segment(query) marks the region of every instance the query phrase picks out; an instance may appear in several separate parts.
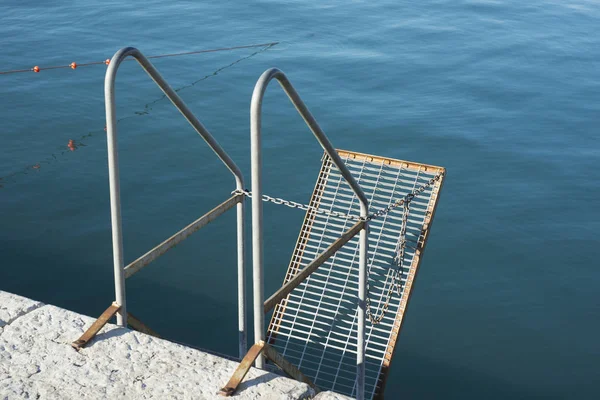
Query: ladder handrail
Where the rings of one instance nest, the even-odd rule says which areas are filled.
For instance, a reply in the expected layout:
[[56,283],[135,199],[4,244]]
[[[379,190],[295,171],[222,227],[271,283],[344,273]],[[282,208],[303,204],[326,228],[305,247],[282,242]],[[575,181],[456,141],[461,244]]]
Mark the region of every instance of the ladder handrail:
[[[365,347],[366,275],[367,266],[368,232],[367,222],[368,212],[368,201],[363,191],[337,153],[335,149],[306,106],[284,73],[276,68],[271,68],[263,73],[258,80],[254,89],[251,102],[251,180],[253,197],[252,202],[253,291],[254,329],[254,339],[255,343],[265,340],[264,321],[263,245],[262,181],[261,128],[261,122],[262,102],[267,86],[273,79],[277,80],[324,150],[329,156],[358,198],[360,205],[360,215],[365,222],[363,227],[360,231],[359,248],[358,328],[357,333],[357,396],[359,400],[364,398],[365,366],[364,351]],[[255,363],[258,368],[264,368],[264,359],[260,356]]]
[[276,68],[271,68],[263,73],[255,85],[251,103],[251,118],[252,140],[256,139],[256,135],[260,135],[261,127],[261,117],[262,101],[267,88],[272,79],[276,79],[300,115],[304,120],[325,151],[331,158],[334,163],[359,199],[361,206],[361,217],[368,217],[368,200],[362,189],[338,154],[328,138],[306,106],[293,86],[285,74],[280,70]]
[[[133,47],[125,47],[115,53],[108,66],[105,78],[105,95],[109,174],[111,207],[111,217],[116,300],[120,307],[117,317],[117,325],[126,326],[127,320],[125,289],[125,275],[124,268],[120,193],[117,140],[117,126],[115,104],[115,93],[114,89],[117,71],[121,63],[128,57],[133,57],[204,140],[235,177],[236,189],[243,190],[244,186],[243,176],[239,168],[209,132],[190,110],[179,96],[164,79],[148,59],[137,49]],[[244,264],[244,204],[241,200],[237,205],[238,279],[238,317],[240,348],[240,357],[246,352]]]

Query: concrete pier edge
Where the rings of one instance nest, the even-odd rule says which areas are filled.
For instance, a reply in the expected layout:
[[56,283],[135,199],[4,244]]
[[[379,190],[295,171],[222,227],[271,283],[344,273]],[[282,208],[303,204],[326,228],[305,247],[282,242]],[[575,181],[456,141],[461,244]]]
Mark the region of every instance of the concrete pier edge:
[[[141,333],[108,324],[88,346],[78,352],[71,347],[69,343],[78,338],[96,319],[0,290],[0,399],[147,399],[151,398],[188,399],[225,399],[215,394],[227,381],[237,366],[237,362]],[[308,385],[271,373],[256,369],[251,369],[234,399],[306,399],[315,398],[315,393]],[[330,392],[318,394],[317,399],[345,399],[349,398]]]

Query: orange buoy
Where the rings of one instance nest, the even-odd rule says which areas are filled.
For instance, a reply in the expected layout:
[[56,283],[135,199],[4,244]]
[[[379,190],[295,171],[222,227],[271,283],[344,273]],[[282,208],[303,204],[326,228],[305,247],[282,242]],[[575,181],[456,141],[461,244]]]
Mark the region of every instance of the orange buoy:
[[73,62],[70,64],[70,66],[72,69],[76,69],[77,67],[77,63]]
[[110,63],[110,59],[107,59],[103,62],[107,65],[111,64]]
[[38,73],[40,72],[40,70],[39,66],[35,66],[31,69],[35,72]]

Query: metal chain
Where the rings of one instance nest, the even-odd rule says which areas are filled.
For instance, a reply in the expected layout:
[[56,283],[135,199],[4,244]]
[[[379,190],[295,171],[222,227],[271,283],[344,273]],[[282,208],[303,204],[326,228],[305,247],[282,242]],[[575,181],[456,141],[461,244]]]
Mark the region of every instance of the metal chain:
[[[372,275],[371,274],[372,263],[368,269],[366,288],[366,314],[372,324],[377,325],[382,321],[388,311],[395,287],[399,296],[402,296],[401,287],[401,270],[404,263],[406,243],[406,232],[410,202],[443,177],[444,173],[439,173],[424,184],[402,198],[368,216],[365,220],[369,221],[386,215],[398,207],[403,206],[402,223],[400,235],[396,248],[393,263],[395,267],[393,280],[390,284],[386,295],[384,303],[380,310],[374,315],[371,310],[370,287],[368,276]],[[262,194],[263,201],[286,206],[307,211],[311,210],[319,214],[334,216],[343,219],[360,221],[361,217],[357,216],[353,216],[339,212],[320,209],[312,206]],[[237,189],[231,194],[242,194],[252,199],[252,193],[247,190],[241,190]]]
[[414,198],[421,194],[430,187],[443,176],[443,173],[439,173],[428,181],[428,182],[416,189],[412,192],[408,194],[404,197],[370,215],[366,220],[372,220],[387,214],[396,208],[402,205],[406,202],[410,203]]
[[384,303],[380,310],[374,315],[371,309],[370,286],[368,278],[371,274],[372,263],[369,267],[366,286],[366,314],[372,324],[377,325],[383,320],[389,308],[395,287],[399,296],[402,296],[401,287],[401,281],[402,269],[404,262],[406,243],[406,233],[410,203],[414,198],[421,194],[443,176],[443,173],[439,173],[428,181],[427,183],[414,190],[403,198],[378,211],[370,216],[369,220],[388,214],[394,209],[402,205],[403,207],[402,222],[400,236],[396,246],[393,264],[396,267],[393,272],[393,280],[390,284],[386,294]]
[[[308,205],[263,194],[262,199],[263,201],[286,206],[307,211],[312,210],[319,214],[334,216],[343,219],[359,221],[363,218],[359,216],[355,216],[339,212],[325,210]],[[409,202],[426,190],[443,176],[443,173],[439,173],[426,183],[404,197],[368,216],[365,220],[369,221],[380,217],[389,213],[394,209],[402,205],[406,202]],[[240,194],[252,198],[253,196],[252,192],[246,189],[243,190],[237,189],[231,192],[233,194]]]
[[384,304],[375,316],[371,310],[370,287],[368,276],[370,276],[372,264],[369,265],[366,287],[366,314],[372,324],[375,325],[379,324],[385,316],[388,310],[395,287],[399,296],[401,295],[401,289],[400,285],[401,279],[401,269],[404,263],[405,250],[406,246],[406,231],[410,201],[406,201],[402,203],[403,205],[402,224],[399,241],[396,246],[393,264],[396,267],[393,272],[393,277],[386,294]]
[[[346,214],[341,212],[325,210],[312,206],[287,200],[280,198],[278,198],[262,194],[262,200],[266,202],[270,202],[276,204],[307,211],[310,210],[315,212],[319,214],[327,215],[349,220],[355,220],[357,221],[361,219],[359,216],[354,216]],[[251,191],[245,190],[241,190],[238,189],[232,192],[232,194],[242,194],[250,198],[254,197]]]

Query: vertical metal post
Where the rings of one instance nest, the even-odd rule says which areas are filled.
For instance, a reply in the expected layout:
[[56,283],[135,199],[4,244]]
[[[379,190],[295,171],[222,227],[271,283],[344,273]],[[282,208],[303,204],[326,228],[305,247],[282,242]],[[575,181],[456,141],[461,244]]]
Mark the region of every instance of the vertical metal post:
[[247,351],[246,311],[245,302],[246,297],[245,284],[245,230],[244,226],[245,214],[245,196],[241,200],[237,205],[237,241],[238,277],[238,320],[239,342],[239,356],[241,360],[244,357]]
[[[262,182],[261,127],[261,116],[262,100],[264,89],[260,90],[261,79],[256,85],[252,98],[251,105],[251,168],[252,202],[252,249],[253,271],[253,303],[254,325],[254,342],[258,343],[265,340],[264,319],[264,313],[263,309],[264,299],[263,268],[263,225]],[[256,363],[256,368],[264,368],[264,358],[262,355],[257,358]]]
[[[254,338],[256,344],[265,338],[264,326],[263,242],[262,175],[261,136],[261,117],[262,101],[267,87],[272,78],[277,80],[292,103],[312,132],[319,143],[332,160],[359,199],[361,210],[361,216],[366,220],[368,213],[368,201],[364,193],[355,179],[292,85],[283,72],[275,68],[271,68],[263,73],[257,82],[254,89],[251,102],[251,181],[253,194],[252,199],[252,235],[253,257],[253,288]],[[364,397],[365,367],[364,363],[365,333],[365,314],[367,247],[367,229],[365,223],[365,228],[361,230],[359,285],[359,325],[357,341],[357,380],[360,400]],[[264,360],[261,355],[256,362],[257,368],[263,368]]]
[[[134,58],[186,119],[227,167],[235,177],[237,189],[244,189],[243,177],[241,171],[210,133],[195,116],[149,61],[137,48],[127,47],[116,52],[111,60],[107,69],[105,80],[105,95],[107,130],[108,155],[111,207],[111,214],[116,301],[121,306],[117,316],[117,324],[125,327],[127,323],[127,314],[125,300],[125,280],[123,256],[122,230],[118,160],[116,118],[114,89],[117,70],[124,59],[130,56]],[[239,330],[240,352],[243,346],[245,354],[246,342],[245,309],[244,248],[245,239],[244,230],[244,206],[242,202],[237,206],[238,276]]]
[[[367,222],[360,232],[359,241],[359,274],[358,297],[358,318],[357,341],[357,367],[356,386],[357,390],[356,395],[357,400],[363,400],[365,392],[365,375],[366,371],[365,358],[365,335],[366,313],[366,291],[368,248],[368,227]],[[361,216],[364,217],[363,210],[361,210]]]
[[[116,118],[114,95],[114,86],[116,71],[118,67],[118,63],[111,62],[106,72],[105,87],[105,99],[107,130],[108,163],[109,175],[112,237],[116,303],[120,306],[117,316],[117,325],[122,326],[127,326],[127,318],[124,265],[123,252],[122,229],[119,174],[117,141]],[[117,57],[118,53],[113,58],[113,62]]]

